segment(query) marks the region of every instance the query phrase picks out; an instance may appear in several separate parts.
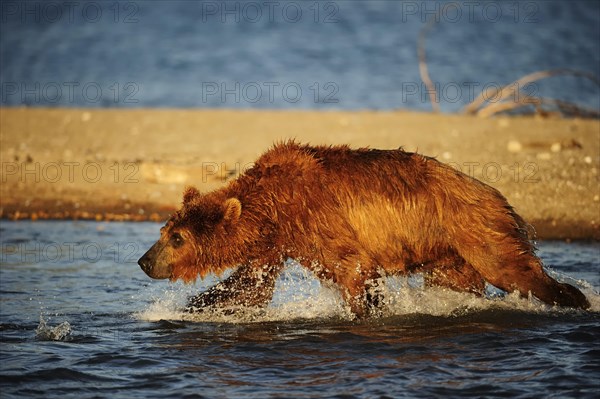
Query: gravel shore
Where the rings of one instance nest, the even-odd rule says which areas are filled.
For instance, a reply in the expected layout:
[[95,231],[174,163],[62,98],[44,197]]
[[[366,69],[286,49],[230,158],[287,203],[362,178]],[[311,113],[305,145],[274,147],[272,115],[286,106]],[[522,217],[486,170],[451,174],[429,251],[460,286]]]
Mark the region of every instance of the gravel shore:
[[275,142],[292,138],[300,142],[315,144],[348,144],[352,146],[388,149],[401,147],[435,157],[499,189],[522,216],[534,226],[540,239],[600,239],[600,120],[591,120],[530,117],[500,117],[485,119],[469,116],[396,111],[390,112],[362,111],[297,111],[124,109],[74,109],[0,108],[0,155],[2,166],[2,183],[0,187],[0,217],[7,219],[81,219],[104,220],[165,220],[179,205],[185,185],[193,185],[204,191],[215,189],[240,173]]

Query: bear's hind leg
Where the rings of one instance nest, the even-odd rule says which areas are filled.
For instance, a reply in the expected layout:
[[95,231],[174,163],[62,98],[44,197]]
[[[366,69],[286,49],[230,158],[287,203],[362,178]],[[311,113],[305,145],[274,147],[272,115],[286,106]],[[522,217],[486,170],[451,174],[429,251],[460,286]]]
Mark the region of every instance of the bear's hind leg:
[[515,289],[519,291],[522,296],[526,296],[530,293],[547,304],[586,309],[591,306],[584,294],[574,286],[556,281],[544,271],[540,260],[534,255],[530,255],[519,263],[509,264],[509,268],[518,272],[522,272],[522,275],[515,274],[516,281],[506,281],[503,276],[499,279],[501,286],[499,288],[510,291]]
[[231,276],[202,293],[188,299],[188,304],[185,309],[186,312],[192,313],[200,311],[207,307],[218,308],[235,306],[252,307],[262,307],[267,305],[272,298],[276,280],[283,268],[283,264],[276,265],[265,265],[258,267],[248,265],[239,267]]
[[513,238],[504,236],[502,240],[495,242],[490,242],[489,238],[484,244],[465,246],[460,253],[487,282],[507,292],[518,291],[523,297],[527,297],[530,293],[547,304],[587,309],[591,306],[584,295],[576,288],[568,284],[560,283],[546,274],[538,257],[534,255],[532,245],[524,239]]
[[481,296],[485,293],[485,281],[481,275],[460,256],[454,255],[432,262],[432,266],[428,266],[423,272],[424,281],[426,287],[437,286],[447,288],[459,292],[466,292]]

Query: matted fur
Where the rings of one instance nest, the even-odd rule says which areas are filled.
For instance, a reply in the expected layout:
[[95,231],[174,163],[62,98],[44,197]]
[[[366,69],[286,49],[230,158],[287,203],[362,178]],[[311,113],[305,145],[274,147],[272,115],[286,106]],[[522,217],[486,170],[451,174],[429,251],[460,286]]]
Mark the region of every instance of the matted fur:
[[[530,228],[497,190],[429,157],[401,150],[351,149],[347,146],[315,147],[289,141],[275,146],[259,158],[251,169],[221,189],[203,195],[193,188],[186,189],[182,207],[164,227],[157,249],[139,262],[149,275],[191,281],[210,272],[220,273],[227,268],[241,266],[237,280],[221,283],[239,290],[242,277],[252,282],[255,271],[265,267],[272,273],[279,273],[283,260],[294,258],[322,279],[330,280],[337,285],[355,313],[362,316],[368,310],[368,286],[383,275],[424,272],[428,283],[481,294],[486,281],[506,291],[518,290],[524,296],[530,292],[546,303],[588,308],[589,303],[575,287],[556,282],[544,272],[528,235]],[[201,304],[233,301],[232,297],[207,300],[208,294],[202,294]],[[175,249],[168,249],[174,233],[181,235],[183,244]],[[276,279],[270,275],[269,284]]]

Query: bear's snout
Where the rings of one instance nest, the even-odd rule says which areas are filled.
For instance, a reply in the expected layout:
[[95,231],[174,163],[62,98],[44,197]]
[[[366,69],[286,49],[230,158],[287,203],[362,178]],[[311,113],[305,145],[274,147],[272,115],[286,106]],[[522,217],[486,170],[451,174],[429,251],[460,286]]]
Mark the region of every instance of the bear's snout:
[[161,252],[157,246],[159,244],[157,243],[150,248],[138,261],[138,263],[142,270],[150,277],[156,279],[163,279],[170,278],[171,274],[171,267],[163,261],[161,260],[161,256],[156,256],[161,254]]

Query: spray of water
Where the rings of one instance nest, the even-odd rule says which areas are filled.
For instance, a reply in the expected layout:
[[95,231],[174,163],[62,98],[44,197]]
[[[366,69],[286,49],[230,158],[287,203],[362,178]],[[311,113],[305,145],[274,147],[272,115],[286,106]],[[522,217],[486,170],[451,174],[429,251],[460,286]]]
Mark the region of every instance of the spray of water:
[[[149,321],[166,320],[184,320],[210,322],[242,323],[297,320],[302,319],[331,319],[352,320],[353,316],[337,289],[321,283],[311,272],[290,260],[277,282],[273,299],[266,308],[226,308],[190,314],[183,311],[188,297],[197,293],[192,286],[174,285],[159,293],[155,293],[152,301],[146,308],[135,314],[136,318]],[[505,294],[491,286],[487,286],[486,295],[482,297],[441,288],[431,287],[425,288],[420,274],[406,277],[385,277],[382,290],[385,300],[381,316],[385,317],[418,314],[449,317],[492,309],[511,310],[540,313],[547,312],[576,312],[577,310],[553,307],[543,303],[532,297],[523,299],[516,293]],[[571,280],[567,282],[580,287],[592,305],[590,312],[600,312],[600,296],[588,282]]]
[[71,326],[67,320],[54,327],[48,326],[48,325],[42,314],[40,314],[40,322],[36,330],[36,339],[44,341],[63,341],[67,340],[71,336],[72,330]]

